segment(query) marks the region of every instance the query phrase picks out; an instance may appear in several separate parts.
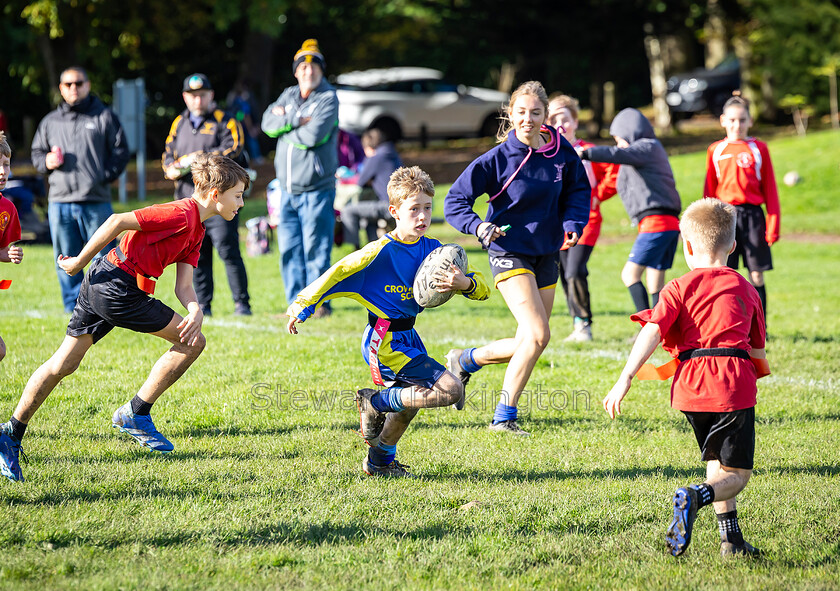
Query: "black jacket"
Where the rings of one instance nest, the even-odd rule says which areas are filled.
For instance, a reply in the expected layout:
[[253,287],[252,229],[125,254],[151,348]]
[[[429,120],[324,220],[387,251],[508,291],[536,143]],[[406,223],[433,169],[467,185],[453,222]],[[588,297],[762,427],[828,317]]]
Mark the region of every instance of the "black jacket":
[[[242,128],[238,121],[221,110],[217,108],[205,115],[197,129],[193,129],[188,110],[184,110],[172,123],[165,145],[165,151],[162,158],[162,165],[165,170],[183,156],[197,152],[217,153],[237,160],[243,148],[243,135]],[[175,182],[175,199],[187,198],[193,195],[194,185],[191,174],[187,173]]]
[[[97,97],[91,95],[73,107],[64,102],[41,121],[34,137],[31,152],[32,163],[40,173],[47,175],[49,187],[49,201],[54,202],[110,202],[111,196],[109,184],[123,172],[129,159],[129,151],[127,141],[117,116]],[[54,146],[61,147],[65,162],[57,169],[50,171],[46,168],[45,158]]]

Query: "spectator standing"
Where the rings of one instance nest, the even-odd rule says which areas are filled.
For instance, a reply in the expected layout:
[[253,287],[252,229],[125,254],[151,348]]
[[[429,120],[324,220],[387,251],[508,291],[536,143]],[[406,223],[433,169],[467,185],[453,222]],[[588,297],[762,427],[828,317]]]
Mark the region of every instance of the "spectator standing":
[[[282,205],[279,216],[278,239],[281,261],[281,270],[287,301],[290,305],[302,289],[323,274],[329,267],[335,227],[334,201],[335,197],[335,175],[338,164],[338,102],[335,90],[324,78],[325,62],[315,39],[307,39],[293,58],[293,71],[298,84],[284,90],[276,101],[269,106],[263,116],[261,126],[266,135],[278,139],[275,160],[276,177],[280,183]],[[328,316],[331,310],[327,303],[316,311],[315,317]]]
[[[166,142],[162,162],[166,177],[175,181],[175,199],[190,198],[196,190],[190,168],[196,156],[202,153],[214,153],[236,159],[243,151],[243,131],[237,120],[216,107],[211,83],[205,74],[196,73],[187,77],[183,82],[182,95],[187,108],[173,121]],[[240,250],[238,228],[238,214],[230,221],[220,216],[212,217],[205,222],[206,235],[201,247],[201,253],[194,275],[194,287],[204,316],[212,315],[211,306],[214,290],[212,249],[216,248],[224,264],[234,303],[234,314],[239,315],[251,315],[247,275]]]
[[[63,102],[41,121],[34,137],[31,151],[32,163],[40,173],[47,176],[49,188],[48,216],[55,259],[59,254],[77,256],[98,227],[113,213],[109,184],[118,178],[125,168],[129,158],[127,141],[117,116],[98,98],[90,93],[91,87],[86,71],[77,65],[61,72],[59,89]],[[70,277],[56,264],[65,313],[71,313],[75,306],[82,280],[82,273]],[[109,244],[96,256],[101,256],[115,245]]]

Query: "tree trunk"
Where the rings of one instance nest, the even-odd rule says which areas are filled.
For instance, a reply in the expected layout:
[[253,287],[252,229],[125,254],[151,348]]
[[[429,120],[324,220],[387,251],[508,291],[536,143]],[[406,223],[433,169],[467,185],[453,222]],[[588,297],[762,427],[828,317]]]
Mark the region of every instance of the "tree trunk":
[[836,70],[832,70],[829,74],[830,100],[831,124],[834,129],[840,129],[840,119],[838,119],[838,103],[837,80]]
[[741,96],[748,100],[751,104],[751,116],[757,119],[757,100],[759,96],[755,87],[752,83],[753,74],[752,53],[752,46],[747,36],[739,36],[733,37],[733,46],[740,63],[741,85]]
[[56,104],[60,101],[59,84],[59,74],[56,69],[56,65],[55,56],[48,35],[44,34],[37,34],[37,45],[43,61],[50,91],[51,103]]
[[667,85],[659,38],[653,34],[653,27],[649,24],[645,24],[646,35],[644,41],[649,64],[651,87],[653,97],[654,119],[654,126],[659,133],[669,134],[671,130],[671,118],[669,108],[665,99],[665,95],[667,91]]
[[712,69],[723,61],[728,53],[726,28],[724,12],[720,5],[719,0],[708,0],[707,7],[707,12],[708,16],[704,26],[705,44],[705,68]]

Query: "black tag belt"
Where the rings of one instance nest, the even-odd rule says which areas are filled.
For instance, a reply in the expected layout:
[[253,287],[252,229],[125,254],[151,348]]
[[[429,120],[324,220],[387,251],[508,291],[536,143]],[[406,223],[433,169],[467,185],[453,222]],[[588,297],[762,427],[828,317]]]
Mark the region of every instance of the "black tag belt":
[[[390,319],[386,319],[390,324],[387,332],[392,332],[407,331],[413,329],[417,317],[409,317],[411,318]],[[369,312],[368,317],[368,322],[371,327],[375,327],[379,318],[374,314]]]
[[678,358],[682,362],[692,358],[707,357],[735,357],[747,360],[751,359],[748,352],[742,349],[734,348],[702,348],[700,349],[688,350],[680,353]]

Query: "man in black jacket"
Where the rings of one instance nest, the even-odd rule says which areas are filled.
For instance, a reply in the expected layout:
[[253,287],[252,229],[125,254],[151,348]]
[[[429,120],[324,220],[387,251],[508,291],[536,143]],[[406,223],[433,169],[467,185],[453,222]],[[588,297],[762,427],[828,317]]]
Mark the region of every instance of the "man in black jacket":
[[[112,213],[110,183],[119,177],[129,160],[128,145],[118,118],[99,98],[90,94],[90,82],[84,69],[76,65],[61,72],[59,89],[64,102],[42,120],[34,137],[31,152],[33,165],[42,174],[47,175],[49,190],[48,214],[55,259],[60,253],[69,256],[76,256],[95,231]],[[65,313],[73,312],[83,277],[79,274],[71,277],[56,265]],[[108,252],[114,245],[110,243],[100,254]]]
[[[217,153],[236,160],[240,155],[244,145],[243,131],[238,121],[215,106],[214,93],[209,80],[204,74],[196,73],[187,77],[183,83],[182,96],[187,108],[173,121],[165,145],[162,164],[166,177],[175,181],[175,199],[191,198],[194,190],[191,169],[192,160],[198,153]],[[235,306],[234,311],[235,315],[251,315],[247,276],[240,249],[238,229],[239,215],[229,222],[218,215],[205,221],[206,233],[197,267],[194,273],[194,286],[200,306],[205,316],[210,316],[214,287],[212,264],[214,246],[224,263]]]

